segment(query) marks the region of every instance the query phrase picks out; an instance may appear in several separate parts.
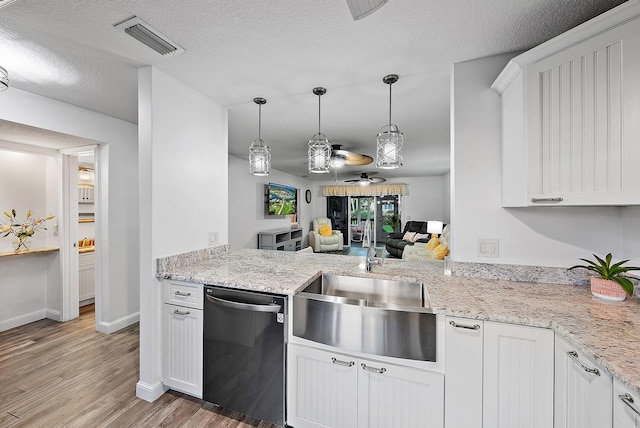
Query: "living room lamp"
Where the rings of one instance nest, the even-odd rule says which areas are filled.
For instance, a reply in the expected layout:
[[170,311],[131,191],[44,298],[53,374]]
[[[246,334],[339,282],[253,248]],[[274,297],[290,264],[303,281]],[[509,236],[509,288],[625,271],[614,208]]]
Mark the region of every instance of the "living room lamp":
[[439,221],[428,221],[427,224],[427,233],[440,235],[443,231],[443,222]]
[[2,67],[0,67],[0,92],[7,90],[9,85],[8,73],[6,69]]
[[266,99],[257,97],[252,100],[259,106],[259,116],[258,139],[254,140],[251,145],[249,151],[249,158],[250,174],[256,176],[266,176],[270,174],[270,166],[271,154],[270,149],[261,138],[261,111],[262,105],[266,104]]
[[318,96],[318,133],[313,136],[309,141],[308,146],[308,164],[309,172],[314,173],[329,173],[331,162],[331,152],[332,148],[330,143],[325,135],[321,133],[321,96],[326,93],[326,89],[322,87],[317,87],[313,89],[313,93]]
[[399,77],[395,74],[390,74],[383,77],[383,82],[389,85],[389,124],[383,127],[377,135],[377,158],[376,167],[383,169],[394,169],[402,166],[402,157],[403,135],[399,130],[397,125],[391,123],[391,108],[392,94],[391,90],[392,84],[398,81]]

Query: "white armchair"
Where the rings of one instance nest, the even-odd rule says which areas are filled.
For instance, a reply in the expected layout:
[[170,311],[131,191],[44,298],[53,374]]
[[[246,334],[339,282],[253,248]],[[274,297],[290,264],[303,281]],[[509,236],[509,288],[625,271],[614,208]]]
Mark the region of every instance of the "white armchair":
[[309,243],[314,252],[337,251],[341,251],[343,248],[343,236],[341,231],[333,229],[331,235],[324,236],[319,233],[319,228],[325,225],[332,229],[331,219],[324,217],[320,217],[313,220],[313,228],[309,235]]

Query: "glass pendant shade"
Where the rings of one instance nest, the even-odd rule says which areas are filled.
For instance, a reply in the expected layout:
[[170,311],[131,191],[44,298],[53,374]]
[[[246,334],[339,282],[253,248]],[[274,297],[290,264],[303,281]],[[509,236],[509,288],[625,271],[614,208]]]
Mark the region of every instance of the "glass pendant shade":
[[377,167],[383,169],[394,169],[400,167],[402,164],[402,159],[403,135],[396,125],[391,124],[383,127],[377,136]]
[[308,154],[309,168],[309,172],[316,173],[328,173],[330,169],[331,159],[331,145],[327,138],[324,134],[318,133],[313,136],[309,141]]
[[258,139],[253,141],[249,149],[249,160],[250,174],[256,176],[268,176],[270,172],[271,154],[270,149],[261,138],[261,108],[263,104],[266,104],[266,99],[262,98],[254,98],[254,102],[259,105],[259,126]]
[[393,169],[401,167],[403,159],[402,155],[403,139],[403,135],[395,124],[391,124],[391,105],[392,95],[391,90],[392,84],[398,81],[399,75],[391,74],[383,77],[383,82],[389,85],[389,124],[383,127],[377,135],[377,154],[376,167],[383,169]]
[[318,133],[313,136],[309,141],[308,146],[308,170],[312,173],[327,173],[330,171],[331,161],[331,154],[332,148],[330,143],[326,136],[321,133],[320,119],[321,107],[320,100],[322,95],[326,94],[326,89],[321,87],[317,87],[313,89],[313,93],[318,96]]
[[2,67],[0,67],[0,92],[8,89],[9,83],[8,76],[8,72]]

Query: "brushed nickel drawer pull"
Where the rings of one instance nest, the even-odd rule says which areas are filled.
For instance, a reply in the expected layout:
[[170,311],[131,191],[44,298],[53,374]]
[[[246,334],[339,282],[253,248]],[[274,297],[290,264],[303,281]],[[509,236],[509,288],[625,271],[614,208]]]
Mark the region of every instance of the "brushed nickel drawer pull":
[[362,366],[363,370],[380,374],[382,374],[386,372],[386,368],[378,368],[367,366],[366,364],[362,363],[361,364],[361,368]]
[[183,312],[177,309],[175,309],[173,313],[177,315],[185,316],[190,314],[190,312],[189,311]]
[[338,360],[334,357],[331,358],[333,364],[334,364],[346,367],[352,367],[355,363],[356,362],[350,361],[344,361]]
[[575,351],[568,351],[567,354],[568,356],[587,372],[595,375],[600,376],[600,371],[596,368],[590,368],[586,366],[579,360],[578,355]]
[[176,296],[187,297],[191,296],[191,293],[189,292],[175,291],[175,293],[174,293]]
[[480,325],[476,324],[472,325],[474,326],[469,326],[461,324],[457,324],[455,321],[451,320],[450,320],[449,324],[455,328],[467,329],[472,330],[478,330],[481,328]]
[[634,401],[633,397],[630,394],[627,393],[618,395],[618,398],[632,411],[637,415],[635,416],[640,416],[640,410],[639,410],[633,405]]
[[546,202],[562,202],[564,198],[560,197],[553,197],[551,198],[531,198],[531,202],[533,203]]

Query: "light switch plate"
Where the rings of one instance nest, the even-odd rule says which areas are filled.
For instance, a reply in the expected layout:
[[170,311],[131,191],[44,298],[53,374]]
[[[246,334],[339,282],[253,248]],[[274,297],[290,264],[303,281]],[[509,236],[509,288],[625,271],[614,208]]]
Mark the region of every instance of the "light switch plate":
[[477,254],[478,257],[482,257],[499,258],[499,239],[478,239],[478,243]]
[[218,237],[218,233],[217,231],[213,231],[208,233],[208,244],[209,246],[213,246],[218,245],[219,238]]

